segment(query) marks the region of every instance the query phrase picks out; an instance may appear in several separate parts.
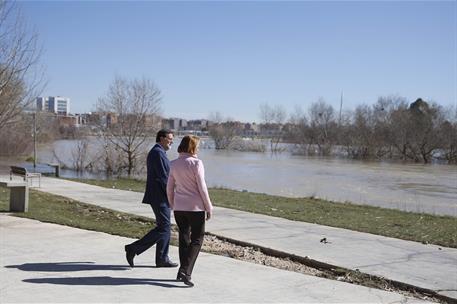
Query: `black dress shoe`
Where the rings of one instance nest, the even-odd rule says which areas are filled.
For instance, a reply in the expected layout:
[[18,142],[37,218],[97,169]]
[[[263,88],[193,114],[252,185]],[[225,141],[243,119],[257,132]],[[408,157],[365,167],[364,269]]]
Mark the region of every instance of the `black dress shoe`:
[[133,269],[134,265],[134,260],[135,254],[133,250],[129,249],[128,245],[125,246],[126,258],[128,263]]
[[186,285],[193,288],[194,284],[191,280],[189,276],[181,272],[178,272],[176,281],[181,281]]
[[162,267],[166,267],[171,268],[179,266],[177,265],[179,264],[169,261],[165,261],[167,262],[162,262],[156,263],[156,267],[158,268]]

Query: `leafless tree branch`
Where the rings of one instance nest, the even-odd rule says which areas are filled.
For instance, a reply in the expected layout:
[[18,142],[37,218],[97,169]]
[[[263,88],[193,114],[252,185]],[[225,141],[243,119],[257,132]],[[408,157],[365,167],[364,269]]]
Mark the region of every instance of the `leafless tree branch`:
[[130,81],[124,78],[117,76],[113,81],[104,97],[100,98],[96,106],[98,114],[102,116],[99,124],[100,136],[107,146],[110,146],[123,153],[122,161],[125,161],[125,168],[129,176],[136,170],[138,158],[147,139],[151,137],[156,128],[156,120],[160,111],[161,101],[161,92],[153,82],[145,78],[132,80]]
[[30,32],[24,22],[19,10],[14,2],[8,1],[0,0],[0,130],[9,124],[14,124],[24,108],[30,106],[41,91],[44,85],[43,76],[43,69],[37,65],[42,51],[38,45],[38,36],[35,32]]

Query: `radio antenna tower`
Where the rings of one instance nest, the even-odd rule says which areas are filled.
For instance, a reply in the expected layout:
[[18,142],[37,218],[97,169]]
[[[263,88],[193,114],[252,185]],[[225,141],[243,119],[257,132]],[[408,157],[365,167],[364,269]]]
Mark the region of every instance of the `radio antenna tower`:
[[340,104],[339,119],[339,125],[341,125],[342,114],[343,98],[343,91],[341,91]]

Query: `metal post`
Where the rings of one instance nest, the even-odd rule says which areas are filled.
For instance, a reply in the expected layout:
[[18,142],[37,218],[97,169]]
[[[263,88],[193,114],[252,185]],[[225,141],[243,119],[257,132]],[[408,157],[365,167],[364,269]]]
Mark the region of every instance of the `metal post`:
[[37,141],[36,136],[37,138],[36,118],[36,113],[37,112],[33,113],[33,133],[34,145],[34,149],[33,164],[34,168],[36,168],[37,154]]
[[339,118],[339,125],[341,125],[342,114],[343,98],[343,91],[341,91],[340,103]]

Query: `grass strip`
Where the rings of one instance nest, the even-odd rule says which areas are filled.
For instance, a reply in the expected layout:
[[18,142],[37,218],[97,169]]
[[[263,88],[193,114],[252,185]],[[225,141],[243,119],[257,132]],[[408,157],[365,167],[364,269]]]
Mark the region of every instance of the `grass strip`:
[[[33,219],[41,221],[69,226],[88,230],[104,232],[110,234],[133,238],[140,238],[150,230],[154,223],[153,219],[116,211],[109,209],[80,202],[63,197],[34,190],[29,190],[29,211],[24,213],[20,212],[11,213],[15,216]],[[0,188],[0,212],[8,212],[9,208],[9,191],[5,188]],[[175,239],[173,245],[177,244]]]
[[[312,198],[291,198],[219,188],[210,188],[209,192],[214,205],[229,208],[299,221],[341,228],[401,239],[433,244],[448,247],[457,248],[457,218],[450,216],[442,216],[419,213],[408,212],[391,209],[347,203],[342,203]],[[132,179],[98,180],[77,179],[76,181],[109,188],[143,192],[145,187],[145,181]]]

